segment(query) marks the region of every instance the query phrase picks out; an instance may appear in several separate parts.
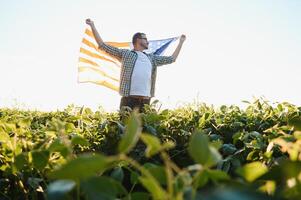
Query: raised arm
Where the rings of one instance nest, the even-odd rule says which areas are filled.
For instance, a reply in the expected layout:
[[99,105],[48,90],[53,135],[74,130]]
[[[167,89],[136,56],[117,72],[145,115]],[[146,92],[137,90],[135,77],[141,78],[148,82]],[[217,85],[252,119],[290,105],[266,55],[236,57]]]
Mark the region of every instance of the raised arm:
[[86,19],[86,24],[88,24],[91,28],[96,41],[99,46],[100,46],[104,43],[97,30],[95,27],[94,22],[90,19]]
[[180,38],[180,41],[177,47],[173,53],[172,56],[174,61],[176,61],[177,58],[184,42],[186,38],[186,36],[182,34]]
[[154,62],[156,66],[160,66],[168,64],[175,62],[178,56],[184,42],[186,38],[186,36],[185,35],[181,35],[179,44],[178,45],[175,50],[171,56],[160,56],[152,54],[152,57]]
[[121,60],[122,57],[125,51],[128,51],[125,49],[120,49],[116,47],[110,46],[112,45],[107,45],[102,39],[97,31],[93,21],[90,19],[86,19],[86,24],[88,24],[91,28],[96,41],[98,45],[98,48],[104,51],[112,56],[118,58],[116,59]]

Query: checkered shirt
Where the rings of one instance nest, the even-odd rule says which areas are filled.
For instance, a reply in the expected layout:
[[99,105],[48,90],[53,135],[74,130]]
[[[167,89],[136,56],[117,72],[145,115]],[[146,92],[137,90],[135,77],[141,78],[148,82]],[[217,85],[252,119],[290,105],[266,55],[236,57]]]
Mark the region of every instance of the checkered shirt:
[[[131,79],[133,71],[138,55],[135,51],[131,50],[118,48],[102,43],[99,47],[99,48],[117,59],[121,62],[121,72],[120,77],[119,94],[126,97],[130,95],[131,81]],[[145,53],[148,57],[150,60],[152,65],[151,86],[151,97],[154,97],[155,91],[155,86],[157,70],[157,66],[161,66],[175,62],[172,56],[160,56],[153,54],[149,54]]]

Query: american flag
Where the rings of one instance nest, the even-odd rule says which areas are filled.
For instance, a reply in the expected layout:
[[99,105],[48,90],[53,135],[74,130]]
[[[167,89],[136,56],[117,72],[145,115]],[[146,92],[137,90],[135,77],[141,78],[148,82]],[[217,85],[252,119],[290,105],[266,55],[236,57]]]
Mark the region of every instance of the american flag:
[[[110,89],[118,92],[119,88],[119,82],[121,67],[120,61],[103,51],[99,49],[92,32],[89,28],[86,28],[84,36],[81,44],[78,65],[78,83],[92,83],[106,87]],[[146,53],[153,53],[157,55],[165,55],[163,54],[169,50],[167,49],[173,48],[171,44],[175,42],[179,37],[175,37],[173,38],[164,39],[158,40],[149,40],[149,49],[145,50]],[[107,42],[105,43],[116,47],[126,49],[133,49],[133,44],[130,42]]]

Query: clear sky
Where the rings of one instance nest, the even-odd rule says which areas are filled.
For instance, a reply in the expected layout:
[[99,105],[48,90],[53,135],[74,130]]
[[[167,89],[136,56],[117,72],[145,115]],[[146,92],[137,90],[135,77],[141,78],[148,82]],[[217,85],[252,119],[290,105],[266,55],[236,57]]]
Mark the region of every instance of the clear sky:
[[0,0],[0,7],[0,71],[0,107],[16,107],[44,110],[64,109],[68,104],[83,105],[96,109],[99,105],[108,110],[115,110],[119,108],[120,95],[98,85],[77,83],[77,63],[80,45],[84,30],[86,26],[85,19],[89,18],[93,19],[104,41],[130,41],[133,33],[140,31],[146,33],[149,39],[159,39],[186,34],[187,38],[176,63],[158,68],[155,99],[161,100],[162,107],[170,108],[197,100],[197,101],[215,105],[230,104],[242,105],[242,100],[252,101],[254,97],[263,97],[272,102],[280,102],[287,101],[301,106],[300,78],[301,70],[301,0],[235,0],[229,1],[219,0],[154,0],[150,1],[134,0],[121,1],[113,0],[67,0],[63,1],[55,0],[48,1],[32,0]]

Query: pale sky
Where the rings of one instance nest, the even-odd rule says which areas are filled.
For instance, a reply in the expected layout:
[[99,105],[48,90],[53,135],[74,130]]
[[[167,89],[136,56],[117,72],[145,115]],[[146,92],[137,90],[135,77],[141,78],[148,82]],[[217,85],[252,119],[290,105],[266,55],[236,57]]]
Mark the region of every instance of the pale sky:
[[86,26],[85,19],[90,17],[95,22],[100,34],[105,41],[130,41],[133,34],[139,31],[146,33],[149,39],[162,39],[186,34],[187,38],[176,62],[170,65],[163,66],[158,69],[155,98],[161,102],[163,108],[173,108],[184,103],[191,103],[196,100],[217,106],[234,104],[241,105],[243,100],[253,101],[253,97],[263,97],[272,102],[281,102],[286,101],[301,106],[301,93],[299,89],[301,69],[301,0],[233,0],[229,1],[219,0],[154,0],[150,1],[134,0],[119,1],[115,0],[67,0],[63,1],[53,0],[49,1],[31,0],[0,0],[0,23],[1,27],[0,36],[0,107],[18,107],[28,109],[50,110],[63,109],[72,104],[79,106],[86,106],[96,110],[100,105],[107,111],[118,110],[120,98],[119,94],[103,87],[91,84],[77,84],[77,63],[80,45],[84,30]]

